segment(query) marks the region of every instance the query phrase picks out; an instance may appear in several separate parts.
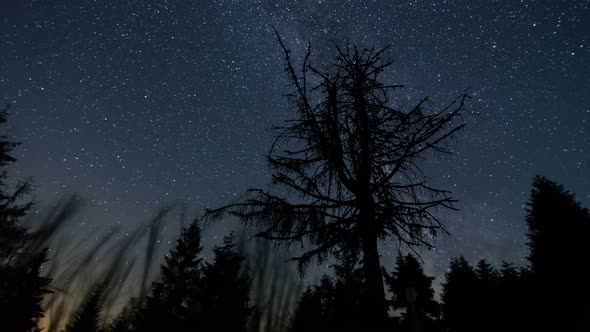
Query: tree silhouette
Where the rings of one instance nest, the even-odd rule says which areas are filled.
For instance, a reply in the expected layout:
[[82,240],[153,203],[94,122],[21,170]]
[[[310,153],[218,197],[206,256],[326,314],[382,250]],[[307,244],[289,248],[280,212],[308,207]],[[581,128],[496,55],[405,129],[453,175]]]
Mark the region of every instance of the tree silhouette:
[[99,327],[99,322],[101,318],[102,305],[103,301],[102,300],[103,294],[101,289],[97,287],[91,291],[77,312],[73,315],[72,320],[65,328],[64,332],[97,332],[101,330]]
[[380,76],[392,63],[382,58],[384,50],[360,49],[356,47],[338,48],[336,57],[327,70],[322,70],[310,64],[310,49],[306,53],[300,70],[296,69],[290,53],[278,37],[285,55],[286,68],[293,90],[290,96],[296,114],[295,118],[276,128],[276,139],[267,157],[272,173],[272,186],[268,189],[252,189],[247,192],[248,197],[242,202],[207,211],[208,217],[219,217],[224,213],[236,214],[246,225],[253,222],[264,228],[257,236],[280,241],[286,245],[301,242],[314,246],[295,259],[304,267],[313,257],[322,260],[345,249],[360,249],[363,256],[364,290],[362,314],[366,323],[376,325],[368,328],[377,329],[386,321],[387,314],[378,248],[378,240],[392,237],[410,246],[432,246],[430,239],[445,227],[433,212],[438,207],[452,208],[453,200],[447,191],[430,187],[419,167],[419,161],[429,152],[451,153],[445,146],[446,140],[464,126],[461,119],[467,96],[463,94],[446,107],[438,111],[428,110],[426,97],[408,111],[397,110],[392,101],[392,92],[401,86],[384,84]]
[[324,275],[320,280],[319,285],[309,286],[301,297],[297,308],[292,318],[290,327],[290,331],[307,331],[311,330],[332,331],[357,331],[362,330],[366,327],[358,318],[358,313],[361,308],[360,300],[362,292],[362,271],[358,266],[359,260],[357,254],[353,252],[346,252],[341,255],[338,263],[333,266],[334,272],[334,277]]
[[430,320],[438,318],[440,309],[438,304],[434,299],[434,291],[431,284],[435,277],[426,276],[418,260],[412,255],[409,254],[404,256],[398,255],[396,262],[396,269],[390,274],[385,274],[385,280],[388,285],[393,297],[391,304],[394,309],[406,309],[402,317],[405,330],[412,331],[411,325],[421,331],[425,329],[426,325],[431,326]]
[[[41,276],[41,268],[47,257],[47,251],[39,248],[33,248],[30,244],[34,239],[26,227],[20,224],[21,218],[26,215],[32,206],[32,202],[22,203],[26,196],[30,191],[30,180],[18,183],[15,190],[11,192],[7,190],[7,174],[6,167],[17,160],[9,154],[19,144],[9,140],[6,135],[0,135],[0,276],[0,312],[2,316],[1,323],[3,329],[17,332],[35,329],[39,320],[43,315],[41,304],[44,295],[51,292],[47,289],[50,279]],[[0,125],[6,124],[9,105],[0,108]]]
[[475,317],[479,324],[478,331],[495,331],[505,329],[505,320],[502,309],[506,298],[501,298],[500,285],[501,279],[500,275],[485,259],[481,259],[477,264],[475,271],[478,278],[474,292],[475,296],[475,302],[471,304],[477,311]]
[[244,263],[245,258],[237,252],[234,233],[224,238],[222,246],[217,246],[213,249],[214,255],[214,261],[205,265],[201,292],[199,299],[202,311],[204,330],[235,331],[245,331],[251,310],[249,301],[250,285],[250,280],[247,269]]
[[337,264],[333,266],[335,280],[334,285],[334,290],[333,317],[330,325],[333,326],[335,331],[358,331],[363,330],[363,326],[357,316],[361,309],[361,297],[363,289],[363,275],[362,270],[359,266],[359,259],[356,252],[349,252],[345,251],[340,257]]
[[44,295],[51,292],[47,289],[51,279],[40,276],[40,272],[42,265],[46,260],[46,250],[41,252],[33,255],[18,254],[18,259],[9,265],[3,264],[0,268],[0,311],[2,315],[1,323],[4,330],[17,332],[22,331],[30,331],[36,327],[38,322],[43,316],[43,311],[41,305]]
[[298,305],[293,315],[290,325],[289,331],[294,332],[302,332],[315,330],[319,331],[327,325],[325,319],[322,303],[321,295],[317,287],[308,286],[299,300]]
[[135,331],[134,326],[137,322],[136,321],[140,307],[139,308],[140,303],[137,299],[133,298],[129,302],[117,316],[113,320],[110,324],[108,331],[111,332],[126,332]]
[[[14,258],[26,243],[28,236],[26,228],[19,224],[21,217],[25,216],[32,206],[32,202],[20,204],[22,200],[30,191],[30,180],[23,181],[17,185],[16,190],[9,192],[6,190],[7,184],[6,185],[7,174],[6,167],[17,160],[9,153],[20,143],[10,141],[6,135],[0,135],[0,235],[0,264],[9,264],[10,260]],[[0,107],[0,125],[4,125],[7,120],[9,105]]]
[[461,332],[466,331],[478,331],[481,326],[477,318],[479,308],[474,306],[477,302],[477,287],[478,277],[472,266],[466,261],[464,257],[453,258],[450,263],[450,268],[446,275],[446,281],[443,285],[443,289],[441,298],[443,303],[442,307],[443,321],[445,326],[451,331]]
[[194,300],[198,295],[200,283],[202,279],[201,232],[198,223],[194,222],[185,228],[177,241],[175,248],[165,258],[165,262],[161,267],[161,274],[159,280],[153,284],[152,293],[147,297],[145,306],[138,312],[136,326],[138,331],[189,331],[194,327],[201,311],[198,302]]
[[531,304],[537,312],[539,326],[546,329],[563,330],[580,330],[589,324],[588,314],[590,307],[587,300],[590,295],[590,286],[588,282],[590,268],[590,257],[587,253],[587,235],[590,231],[590,212],[576,201],[575,195],[565,190],[562,186],[543,177],[537,176],[534,180],[530,198],[527,204],[527,214],[526,219],[529,230],[528,234],[530,253],[529,258],[531,269],[531,276],[534,289],[531,293],[532,299]]
[[[531,329],[530,321],[538,318],[530,309],[530,297],[528,293],[530,288],[528,274],[524,269],[519,270],[509,263],[503,262],[500,271],[500,281],[499,286],[495,289],[497,302],[496,316],[491,318],[497,322],[495,325],[496,331],[500,329],[506,331],[525,331]],[[498,329],[498,325],[503,326]]]

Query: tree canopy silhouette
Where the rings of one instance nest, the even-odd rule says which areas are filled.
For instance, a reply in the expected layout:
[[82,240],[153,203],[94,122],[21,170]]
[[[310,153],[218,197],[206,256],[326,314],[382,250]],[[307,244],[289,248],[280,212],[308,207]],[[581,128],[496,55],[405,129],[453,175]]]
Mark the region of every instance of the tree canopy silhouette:
[[199,297],[204,329],[208,330],[231,331],[245,331],[251,310],[250,303],[250,279],[244,257],[236,249],[235,235],[232,233],[224,238],[223,245],[214,247],[214,263],[207,263],[204,268],[204,276]]
[[[590,295],[590,287],[588,280],[590,273],[590,259],[587,248],[587,238],[590,231],[590,212],[576,201],[575,195],[566,190],[560,185],[541,176],[537,176],[534,180],[530,198],[527,204],[527,222],[530,253],[529,258],[531,270],[531,283],[534,288],[530,295],[536,300],[530,302],[540,317],[537,321],[542,329],[548,327],[561,330],[575,330],[587,325],[590,321],[587,317],[590,307],[587,300]],[[561,319],[568,316],[567,320]]]
[[161,267],[161,272],[159,280],[153,283],[152,292],[147,298],[144,307],[139,310],[135,326],[138,331],[162,331],[166,330],[177,331],[188,331],[196,326],[200,318],[201,308],[197,299],[200,290],[199,285],[202,280],[201,235],[200,227],[194,222],[183,230],[173,249],[165,258],[165,262]]
[[384,58],[385,49],[364,49],[354,46],[337,49],[337,55],[328,68],[323,70],[311,64],[311,54],[309,46],[300,69],[296,69],[291,53],[277,36],[285,55],[285,68],[293,90],[289,95],[295,114],[294,118],[275,128],[276,138],[267,156],[272,173],[272,186],[268,189],[250,189],[244,201],[207,211],[208,217],[219,217],[224,213],[235,215],[247,224],[255,223],[264,228],[257,236],[280,241],[286,246],[299,241],[313,246],[296,259],[302,268],[314,257],[320,261],[331,255],[337,255],[345,249],[359,248],[363,255],[363,268],[365,283],[363,311],[368,321],[383,322],[387,317],[378,247],[378,240],[392,237],[409,246],[432,246],[432,237],[446,228],[434,212],[438,208],[454,208],[448,191],[430,186],[418,163],[430,152],[452,153],[446,144],[447,140],[465,126],[461,116],[465,110],[466,94],[462,94],[441,110],[430,110],[428,99],[424,98],[409,110],[401,110],[394,105],[393,92],[400,90],[401,86],[384,83],[382,75],[393,62]]
[[99,322],[101,318],[102,310],[102,290],[98,287],[91,290],[77,312],[73,315],[72,320],[66,327],[65,332],[100,332],[100,326]]
[[474,269],[463,256],[459,258],[452,258],[449,270],[446,275],[446,281],[443,285],[443,289],[441,297],[443,303],[442,308],[443,321],[445,326],[451,331],[455,331],[459,332],[464,331],[477,331],[480,323],[477,318],[479,308],[473,305],[477,303],[477,291],[478,278]]
[[393,297],[391,304],[394,309],[406,309],[402,316],[405,330],[411,331],[411,326],[420,326],[416,328],[424,331],[427,321],[438,318],[440,309],[438,304],[434,299],[434,291],[431,285],[435,277],[430,277],[425,274],[419,261],[413,256],[409,254],[404,256],[398,255],[396,262],[396,269],[390,274],[385,274],[385,280],[388,285]]
[[365,323],[357,318],[361,308],[360,299],[362,292],[362,271],[358,267],[358,256],[354,253],[349,252],[341,256],[337,264],[333,265],[334,276],[324,275],[320,280],[320,285],[308,286],[299,301],[290,323],[290,331],[309,331],[313,330],[324,331],[359,331],[366,328]]
[[[44,316],[41,304],[44,295],[51,292],[47,289],[51,279],[41,276],[41,268],[47,257],[47,250],[31,245],[34,241],[33,236],[21,222],[22,217],[26,215],[32,206],[32,201],[25,202],[25,197],[30,191],[30,179],[18,183],[14,191],[7,190],[7,176],[6,167],[17,160],[9,153],[19,144],[11,141],[3,133],[0,137],[0,308],[2,328],[11,331],[30,331],[37,328],[38,321]],[[4,125],[7,119],[9,105],[0,106],[0,125]]]
[[[0,263],[9,263],[20,251],[26,243],[28,236],[26,227],[20,224],[20,219],[25,216],[32,206],[32,202],[22,203],[23,198],[31,192],[30,179],[19,183],[14,191],[8,191],[6,187],[7,172],[6,167],[17,160],[11,154],[12,150],[20,144],[10,141],[6,135],[2,134],[0,137],[0,236]],[[4,125],[7,120],[9,105],[0,106],[0,125]]]

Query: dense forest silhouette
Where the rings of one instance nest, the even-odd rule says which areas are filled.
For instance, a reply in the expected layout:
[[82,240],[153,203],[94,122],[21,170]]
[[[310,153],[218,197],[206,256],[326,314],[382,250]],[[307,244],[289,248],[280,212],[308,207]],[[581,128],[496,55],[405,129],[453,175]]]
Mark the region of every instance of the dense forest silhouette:
[[[445,225],[435,210],[456,208],[450,191],[430,186],[419,162],[451,152],[449,140],[463,129],[469,95],[461,94],[439,110],[429,108],[426,97],[408,110],[396,109],[391,102],[402,88],[380,80],[393,63],[384,57],[385,49],[337,48],[335,58],[327,70],[314,66],[309,46],[299,67],[279,37],[279,42],[285,56],[285,70],[290,82],[294,118],[273,129],[276,139],[267,157],[273,184],[265,189],[249,189],[244,200],[206,210],[203,215],[183,224],[181,234],[161,264],[156,278],[151,277],[159,231],[174,207],[166,207],[122,241],[112,241],[116,230],[108,232],[73,262],[63,262],[48,253],[50,242],[81,207],[78,197],[64,199],[38,220],[26,221],[33,205],[28,199],[31,179],[17,182],[15,189],[8,185],[7,166],[17,161],[10,153],[19,145],[4,135],[0,136],[0,330],[12,332],[39,331],[89,332],[172,331],[568,331],[585,331],[590,323],[590,285],[587,281],[590,260],[585,243],[590,230],[590,213],[564,187],[544,177],[535,176],[526,210],[529,254],[526,267],[507,262],[495,267],[484,259],[471,263],[462,256],[451,259],[438,302],[433,286],[434,277],[425,274],[417,249],[434,247],[434,237],[447,232]],[[257,246],[248,248],[248,238],[231,232],[213,250],[212,258],[206,259],[201,240],[203,226],[226,216],[235,216],[246,226],[256,230]],[[310,262],[331,262],[332,271],[322,276],[317,283],[302,284],[288,267],[291,261],[297,262],[299,274],[304,274]],[[384,240],[398,241],[401,249],[397,257],[388,257],[379,252],[378,242]],[[293,243],[306,249],[300,254],[283,259],[274,249],[278,246],[290,247]],[[103,251],[110,254],[100,270],[94,264]],[[7,122],[8,105],[0,113],[0,126]],[[396,263],[391,272],[381,266],[384,259]],[[140,252],[145,256],[133,256],[138,243],[145,243]],[[126,289],[130,283],[137,286],[130,296]]]

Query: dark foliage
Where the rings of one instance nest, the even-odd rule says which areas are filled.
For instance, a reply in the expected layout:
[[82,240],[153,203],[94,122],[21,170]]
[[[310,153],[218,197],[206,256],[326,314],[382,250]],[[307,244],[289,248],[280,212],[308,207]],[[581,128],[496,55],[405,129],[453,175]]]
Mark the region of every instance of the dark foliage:
[[409,254],[404,256],[398,256],[396,262],[396,269],[390,274],[385,273],[385,280],[388,285],[393,297],[390,302],[393,309],[405,309],[402,318],[402,329],[406,331],[411,331],[415,328],[421,331],[433,329],[433,322],[438,319],[440,312],[439,304],[434,299],[434,291],[432,287],[432,282],[435,278],[425,275],[422,267],[418,260],[412,255]]
[[319,331],[331,331],[330,327],[331,319],[331,312],[333,309],[333,285],[332,281],[328,276],[324,276],[320,281],[320,285],[310,286],[305,290],[299,302],[298,306],[291,323],[290,331],[295,332],[299,332],[308,331],[316,329]]
[[175,248],[165,258],[165,262],[161,267],[161,272],[159,280],[153,284],[152,293],[147,297],[145,306],[138,312],[136,326],[137,331],[189,331],[197,324],[201,310],[197,298],[202,277],[201,238],[201,232],[198,223],[194,222],[184,229],[176,244]]
[[477,331],[479,324],[476,318],[478,309],[474,305],[477,301],[478,295],[476,291],[478,278],[476,273],[471,265],[463,257],[451,259],[450,268],[446,275],[446,281],[443,285],[442,300],[443,303],[442,310],[444,325],[452,331],[460,332],[467,331]]
[[526,220],[529,228],[528,236],[529,240],[531,272],[531,309],[536,312],[538,327],[570,331],[579,330],[590,323],[589,315],[590,307],[587,300],[590,296],[590,284],[588,280],[590,273],[590,255],[588,255],[587,238],[590,233],[590,212],[576,201],[575,195],[565,190],[562,186],[543,177],[538,176],[534,180],[528,207]]
[[291,322],[290,331],[309,331],[313,330],[330,331],[356,331],[363,330],[365,326],[358,316],[361,309],[362,280],[363,276],[362,271],[358,266],[358,259],[355,254],[349,253],[342,256],[338,264],[334,266],[334,278],[324,275],[321,279],[319,285],[309,286],[305,291],[300,300]]
[[46,250],[30,256],[20,252],[10,265],[4,264],[0,265],[0,314],[2,327],[9,331],[19,332],[20,331],[30,331],[36,328],[39,321],[43,316],[43,311],[41,304],[44,295],[51,292],[48,289],[50,279],[41,276],[41,268],[46,259]]
[[65,332],[100,332],[100,326],[99,322],[101,318],[101,309],[103,301],[103,294],[101,288],[94,288],[88,295],[77,312],[73,315],[72,320],[66,327]]
[[237,252],[233,233],[224,238],[223,246],[214,247],[214,263],[207,263],[204,269],[204,277],[198,299],[201,309],[202,325],[205,330],[234,331],[245,331],[251,310],[250,303],[250,279],[247,268],[244,263],[245,258]]
[[[30,179],[20,182],[14,191],[9,191],[6,184],[7,176],[6,167],[17,160],[11,155],[12,150],[20,144],[10,141],[6,135],[2,134],[0,137],[0,264],[9,264],[26,244],[28,238],[27,229],[20,224],[21,218],[26,215],[32,206],[32,202],[22,203],[22,201],[30,192]],[[0,106],[0,125],[4,125],[7,120],[9,105]]]
[[109,332],[129,332],[134,331],[134,325],[138,312],[137,302],[133,299],[117,316],[110,325],[108,329]]

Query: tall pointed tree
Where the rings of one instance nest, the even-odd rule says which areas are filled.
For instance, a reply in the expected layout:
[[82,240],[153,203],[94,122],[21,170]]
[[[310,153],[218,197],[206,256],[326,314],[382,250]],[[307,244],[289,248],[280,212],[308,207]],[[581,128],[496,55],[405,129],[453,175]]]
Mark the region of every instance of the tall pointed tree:
[[396,269],[391,274],[387,274],[385,279],[393,296],[391,303],[394,309],[405,309],[403,315],[404,325],[409,326],[418,325],[422,327],[427,326],[427,321],[434,318],[438,318],[440,309],[438,304],[434,299],[434,291],[431,285],[435,277],[430,277],[425,274],[422,267],[417,259],[413,256],[409,254],[404,256],[398,255],[396,262]]
[[223,246],[217,246],[213,249],[214,255],[214,261],[205,265],[201,293],[199,298],[202,309],[202,321],[204,330],[235,331],[245,331],[251,310],[250,303],[250,279],[244,258],[236,249],[235,237],[233,233],[223,239]]
[[529,230],[528,234],[530,253],[529,257],[532,282],[535,288],[532,292],[537,299],[530,304],[537,310],[543,328],[550,328],[560,330],[573,330],[582,326],[590,324],[588,316],[590,305],[587,299],[590,295],[590,286],[588,282],[590,275],[590,256],[587,249],[587,238],[590,231],[590,212],[577,201],[575,195],[568,192],[563,186],[538,175],[534,180],[530,198],[527,204],[527,215],[526,219]]
[[100,331],[99,322],[101,318],[102,310],[102,299],[103,295],[100,288],[94,288],[88,295],[77,312],[73,315],[72,320],[66,327],[65,332],[96,332]]
[[463,256],[459,258],[453,258],[450,263],[450,268],[446,275],[446,280],[443,284],[442,299],[442,312],[444,325],[451,331],[461,332],[476,331],[480,329],[480,323],[477,318],[478,308],[473,305],[477,302],[477,284],[478,278],[476,273],[473,268]]
[[291,332],[301,332],[317,330],[319,331],[327,325],[322,303],[321,295],[317,287],[308,286],[300,298],[296,309],[291,320],[289,330]]
[[495,331],[503,329],[505,324],[501,315],[503,313],[501,309],[504,304],[505,299],[500,298],[500,281],[501,283],[500,275],[496,269],[483,258],[476,264],[475,272],[478,278],[474,292],[476,295],[475,302],[471,305],[477,309],[475,318],[481,323],[478,330],[483,332],[490,331]]
[[363,322],[359,320],[357,316],[361,309],[361,298],[363,290],[363,275],[362,270],[359,265],[359,258],[357,252],[349,252],[345,251],[340,257],[338,261],[333,267],[334,273],[334,286],[333,315],[331,325],[335,331],[358,331],[363,330]]
[[201,310],[197,302],[193,300],[197,296],[202,278],[201,237],[200,227],[194,222],[189,226],[185,228],[176,243],[175,247],[165,258],[165,262],[161,267],[161,273],[158,281],[153,284],[152,293],[147,298],[144,308],[140,309],[137,318],[136,326],[138,331],[188,331],[193,328]]
[[[30,191],[30,180],[19,182],[14,190],[8,190],[6,167],[17,160],[10,153],[19,143],[11,142],[3,132],[0,136],[0,308],[2,328],[15,332],[28,331],[36,328],[38,321],[44,316],[41,304],[44,295],[51,292],[47,289],[50,279],[41,276],[42,265],[47,259],[47,251],[42,248],[32,247],[31,243],[35,239],[25,226],[21,224],[21,220],[29,211],[32,206],[30,201],[26,202],[26,196]],[[9,105],[0,106],[0,126],[6,124]]]
[[382,75],[393,63],[383,58],[385,49],[360,49],[356,47],[338,48],[336,57],[328,69],[323,70],[311,64],[309,47],[300,69],[296,69],[291,53],[278,37],[285,55],[286,70],[293,91],[290,95],[294,110],[295,117],[276,129],[276,139],[267,157],[272,173],[272,186],[268,189],[249,189],[246,201],[207,211],[211,218],[227,213],[238,216],[245,223],[256,223],[264,229],[258,235],[264,238],[276,240],[288,245],[296,241],[313,246],[296,258],[303,268],[313,257],[320,260],[346,249],[360,249],[363,256],[364,288],[363,320],[375,330],[381,329],[387,318],[384,288],[378,246],[380,240],[392,237],[411,246],[432,246],[431,240],[444,226],[434,212],[437,208],[451,208],[453,200],[447,191],[430,187],[420,168],[419,161],[431,152],[451,153],[444,143],[464,126],[461,117],[465,109],[466,94],[461,95],[449,105],[439,110],[429,110],[426,97],[406,112],[395,107],[392,93],[401,87],[383,82]]

